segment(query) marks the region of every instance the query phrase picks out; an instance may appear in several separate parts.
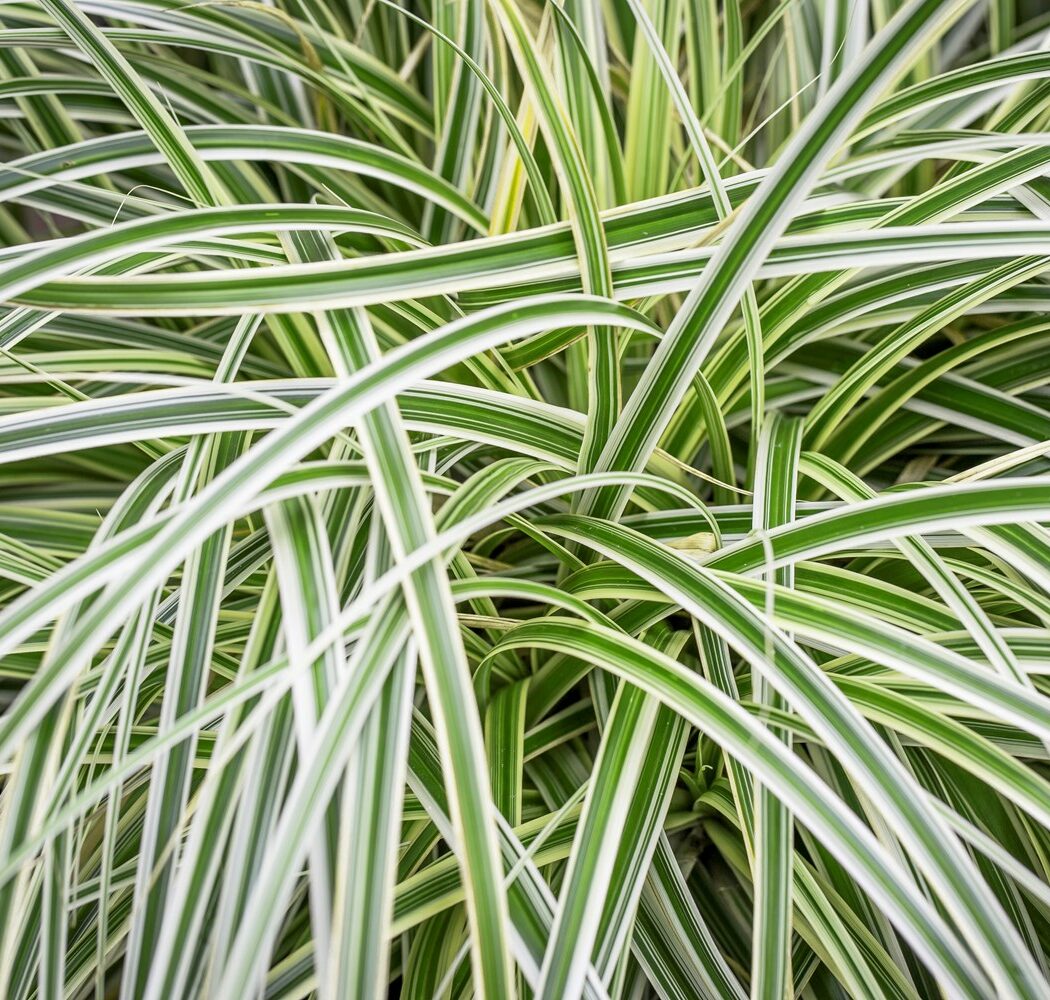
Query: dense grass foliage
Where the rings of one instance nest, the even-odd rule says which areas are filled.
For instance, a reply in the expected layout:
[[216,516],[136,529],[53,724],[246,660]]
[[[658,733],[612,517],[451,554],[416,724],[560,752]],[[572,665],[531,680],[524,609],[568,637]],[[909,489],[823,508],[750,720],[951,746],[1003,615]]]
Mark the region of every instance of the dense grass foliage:
[[2,998],[192,998],[720,1000],[1033,1000],[1050,995],[1050,42],[1050,14],[1039,0],[22,0],[0,9],[0,993]]

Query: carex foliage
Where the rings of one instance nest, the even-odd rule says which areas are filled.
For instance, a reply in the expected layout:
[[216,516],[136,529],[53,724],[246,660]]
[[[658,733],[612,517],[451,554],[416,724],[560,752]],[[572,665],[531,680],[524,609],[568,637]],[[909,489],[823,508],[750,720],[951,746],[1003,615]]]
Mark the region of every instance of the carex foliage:
[[802,1000],[1047,997],[1050,948],[1050,14],[1039,0],[202,0],[15,0],[0,8],[0,989],[11,1000],[213,998]]

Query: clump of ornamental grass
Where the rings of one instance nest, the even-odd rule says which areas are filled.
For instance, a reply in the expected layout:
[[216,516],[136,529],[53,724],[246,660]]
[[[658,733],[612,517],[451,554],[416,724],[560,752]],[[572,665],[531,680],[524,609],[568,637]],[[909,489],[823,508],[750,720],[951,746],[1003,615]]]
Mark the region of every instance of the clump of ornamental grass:
[[14,999],[298,998],[783,1000],[1043,997],[1050,991],[1050,683],[1050,286],[1050,16],[1038,0],[412,0],[23,0],[0,10],[0,996]]

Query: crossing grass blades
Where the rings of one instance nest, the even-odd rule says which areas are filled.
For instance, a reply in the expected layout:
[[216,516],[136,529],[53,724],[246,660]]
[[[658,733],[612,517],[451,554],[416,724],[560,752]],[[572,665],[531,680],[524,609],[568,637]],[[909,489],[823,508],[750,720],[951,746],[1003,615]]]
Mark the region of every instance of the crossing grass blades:
[[418,0],[23,0],[0,10],[0,996],[21,998],[440,998],[1027,1000],[1050,995],[1050,469],[1050,14],[1038,0]]

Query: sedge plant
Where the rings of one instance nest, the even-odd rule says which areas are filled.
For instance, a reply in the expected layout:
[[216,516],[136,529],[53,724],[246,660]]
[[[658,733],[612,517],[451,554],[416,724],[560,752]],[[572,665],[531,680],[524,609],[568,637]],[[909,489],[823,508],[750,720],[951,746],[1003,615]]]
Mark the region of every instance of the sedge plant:
[[609,998],[679,1000],[1032,1000],[1050,995],[1050,13],[1035,0],[18,0],[0,11],[0,996],[14,1000]]

